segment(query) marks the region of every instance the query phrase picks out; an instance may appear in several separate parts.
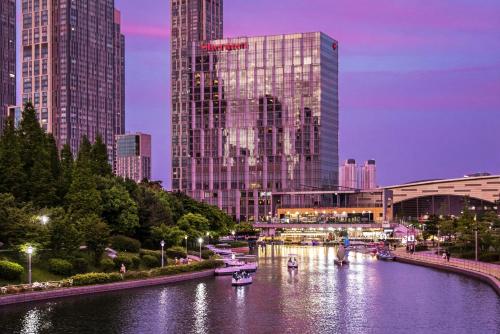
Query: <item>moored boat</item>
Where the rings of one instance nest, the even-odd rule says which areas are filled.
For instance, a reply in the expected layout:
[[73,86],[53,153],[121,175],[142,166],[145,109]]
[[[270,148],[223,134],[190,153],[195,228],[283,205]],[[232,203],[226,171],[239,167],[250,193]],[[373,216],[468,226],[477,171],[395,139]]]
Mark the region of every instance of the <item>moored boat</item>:
[[252,276],[245,271],[241,271],[243,272],[237,272],[232,275],[232,285],[235,286],[240,286],[252,284],[253,280]]

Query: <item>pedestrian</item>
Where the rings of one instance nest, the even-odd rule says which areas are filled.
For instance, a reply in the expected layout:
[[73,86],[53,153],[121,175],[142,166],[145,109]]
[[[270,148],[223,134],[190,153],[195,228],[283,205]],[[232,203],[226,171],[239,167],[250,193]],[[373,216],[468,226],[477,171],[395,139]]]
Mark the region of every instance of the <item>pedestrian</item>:
[[450,260],[451,253],[447,250],[446,251],[446,257],[448,263]]
[[445,260],[447,259],[447,251],[445,251],[447,250],[443,251],[442,255],[442,259]]
[[122,262],[120,269],[120,274],[123,280],[123,277],[126,272],[126,268],[124,264]]

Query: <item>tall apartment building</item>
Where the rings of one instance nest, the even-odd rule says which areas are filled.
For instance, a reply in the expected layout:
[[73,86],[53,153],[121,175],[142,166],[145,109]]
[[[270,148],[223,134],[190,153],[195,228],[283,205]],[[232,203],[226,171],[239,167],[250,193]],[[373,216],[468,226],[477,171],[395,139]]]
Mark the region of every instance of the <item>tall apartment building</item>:
[[0,0],[0,133],[4,125],[8,105],[16,105],[16,0]]
[[340,181],[339,185],[341,190],[351,190],[359,188],[358,173],[358,167],[356,163],[355,159],[347,159],[344,163],[340,168]]
[[372,159],[366,161],[364,165],[360,167],[360,188],[363,190],[368,190],[375,189],[377,188],[376,179],[376,161]]
[[220,207],[238,220],[263,220],[271,210],[271,192],[332,188],[338,181],[338,42],[322,33],[304,33],[284,35],[222,39],[222,1],[172,0],[172,112],[173,189],[183,191],[194,198]]
[[136,182],[140,182],[145,179],[151,180],[151,136],[147,134],[139,133],[129,134],[117,135],[116,140],[116,144],[117,150],[115,174],[124,178],[130,179]]
[[114,159],[115,135],[124,133],[124,37],[120,31],[120,13],[115,9],[114,0],[88,0],[84,1],[64,0],[22,0],[22,95],[23,103],[30,101],[34,104],[42,127],[49,132],[53,133],[59,146],[69,144],[73,152],[77,153],[82,136],[87,136],[92,142],[99,133],[107,146],[111,163]]

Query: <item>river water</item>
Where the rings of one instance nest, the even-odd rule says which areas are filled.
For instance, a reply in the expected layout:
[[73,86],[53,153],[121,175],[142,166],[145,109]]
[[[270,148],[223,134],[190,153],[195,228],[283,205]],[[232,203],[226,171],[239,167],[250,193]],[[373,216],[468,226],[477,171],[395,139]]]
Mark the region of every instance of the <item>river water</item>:
[[[334,264],[334,249],[323,247],[305,247],[269,246],[264,250],[259,250],[259,269],[251,286],[232,288],[230,277],[208,278],[169,285],[145,288],[31,304],[0,307],[0,333],[235,333],[492,333],[500,333],[500,300],[491,287],[481,282],[463,276],[412,265],[379,261],[370,256],[351,252],[349,256],[350,264],[340,267]],[[289,253],[297,253],[300,265],[297,271],[287,270],[286,263]]]

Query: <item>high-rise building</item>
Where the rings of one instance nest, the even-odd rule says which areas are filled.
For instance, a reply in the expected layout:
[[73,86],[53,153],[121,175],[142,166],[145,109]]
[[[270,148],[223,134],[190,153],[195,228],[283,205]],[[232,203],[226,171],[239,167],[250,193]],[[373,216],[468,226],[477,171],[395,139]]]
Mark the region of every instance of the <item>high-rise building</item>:
[[0,133],[4,125],[8,105],[16,105],[16,0],[0,0]]
[[82,136],[86,136],[92,141],[100,134],[107,147],[111,163],[114,158],[115,135],[123,133],[124,115],[124,37],[120,31],[120,13],[115,9],[114,0],[91,0],[83,1],[61,0],[22,0],[22,15],[23,19],[22,34],[22,95],[23,103],[30,101],[34,104],[40,123],[45,130],[53,133],[59,146],[69,144],[73,152],[77,153]]
[[11,118],[13,120],[15,128],[18,128],[22,119],[22,108],[18,106],[9,106],[7,110],[7,117]]
[[361,180],[360,188],[364,190],[368,190],[375,189],[377,188],[376,179],[376,161],[372,159],[371,160],[367,160],[364,165],[360,167],[360,182]]
[[339,185],[342,190],[353,190],[359,188],[358,179],[358,168],[355,159],[347,159],[344,163],[340,168],[340,181]]
[[151,180],[151,136],[147,134],[139,133],[129,134],[117,135],[116,140],[116,145],[117,149],[115,174],[124,178],[130,179],[140,183],[143,179]]
[[222,39],[222,1],[188,1],[172,0],[172,113],[173,189],[183,191],[194,198],[220,207],[238,220],[264,220],[271,210],[271,192],[332,188],[338,181],[338,42],[322,33],[301,33],[289,35],[232,38]]

